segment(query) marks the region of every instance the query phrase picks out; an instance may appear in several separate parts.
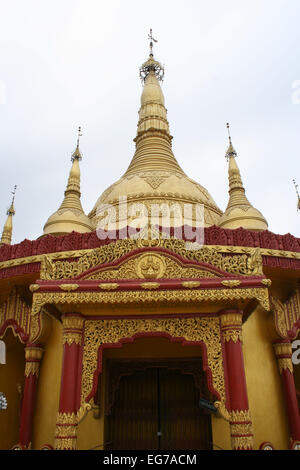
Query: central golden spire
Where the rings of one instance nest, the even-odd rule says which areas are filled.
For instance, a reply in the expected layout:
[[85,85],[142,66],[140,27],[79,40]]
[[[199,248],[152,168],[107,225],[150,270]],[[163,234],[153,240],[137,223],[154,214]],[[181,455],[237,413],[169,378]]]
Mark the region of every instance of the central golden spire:
[[149,36],[150,42],[150,54],[148,60],[144,62],[140,69],[140,75],[143,85],[143,91],[141,97],[141,106],[139,112],[139,119],[137,129],[137,135],[134,140],[136,144],[136,152],[125,174],[125,176],[142,171],[175,171],[183,175],[184,174],[175,157],[172,150],[172,137],[170,133],[164,96],[160,84],[163,80],[164,76],[164,69],[162,65],[154,59],[153,52],[153,41],[157,42],[152,35],[151,29]]
[[[153,42],[157,42],[153,37],[150,29],[150,53],[148,59],[144,62],[139,71],[143,86],[140,105],[136,136],[134,140],[136,146],[134,155],[125,173],[122,177],[103,192],[89,215],[95,229],[101,218],[100,207],[113,206],[117,213],[113,218],[113,223],[120,229],[132,224],[133,216],[124,217],[122,211],[118,212],[120,199],[127,201],[128,213],[135,212],[136,204],[142,204],[150,216],[152,205],[164,205],[170,208],[174,207],[174,203],[181,207],[182,213],[186,204],[190,204],[195,212],[199,204],[204,205],[204,222],[206,226],[217,224],[222,213],[213,200],[207,190],[186,175],[175,158],[172,148],[172,137],[170,133],[164,96],[160,85],[164,77],[164,68],[153,56]],[[193,226],[195,218],[185,223]],[[178,224],[184,224],[178,219]]]

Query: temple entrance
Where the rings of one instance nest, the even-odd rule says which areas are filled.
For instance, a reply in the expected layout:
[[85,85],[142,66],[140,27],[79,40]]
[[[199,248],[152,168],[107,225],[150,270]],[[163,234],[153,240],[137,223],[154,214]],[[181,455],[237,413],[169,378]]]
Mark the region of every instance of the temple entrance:
[[212,440],[210,415],[199,407],[200,398],[209,398],[201,362],[198,358],[194,361],[187,360],[143,362],[113,362],[110,366],[110,392],[111,402],[107,403],[106,450],[189,450],[198,450],[210,449]]

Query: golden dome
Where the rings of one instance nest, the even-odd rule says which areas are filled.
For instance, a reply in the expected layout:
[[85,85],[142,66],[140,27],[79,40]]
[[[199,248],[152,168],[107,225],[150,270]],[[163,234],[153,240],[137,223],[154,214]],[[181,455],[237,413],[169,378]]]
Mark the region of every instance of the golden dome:
[[54,235],[63,235],[73,231],[81,233],[90,232],[92,231],[91,221],[84,212],[80,200],[81,193],[80,192],[80,172],[79,161],[82,157],[79,148],[79,141],[77,141],[77,146],[72,156],[72,166],[70,172],[64,199],[61,205],[57,211],[49,217],[44,227],[43,235],[51,234]]
[[228,171],[229,177],[229,201],[226,209],[220,220],[218,225],[223,228],[235,229],[242,227],[251,230],[266,230],[268,227],[268,223],[260,211],[253,207],[246,197],[241,177],[240,171],[236,162],[236,158],[237,154],[232,145],[231,139],[229,139],[229,146],[226,155],[229,161],[229,167]]
[[[164,98],[160,84],[162,67],[150,55],[149,60],[141,67],[144,86],[141,98],[141,104],[136,138],[134,140],[136,144],[136,151],[126,172],[118,181],[105,190],[99,198],[89,216],[95,229],[102,218],[101,210],[108,205],[114,208],[116,212],[112,219],[116,228],[122,228],[131,223],[134,217],[138,203],[143,203],[150,216],[152,205],[162,205],[169,210],[181,208],[181,214],[184,214],[184,204],[190,204],[193,214],[188,221],[185,215],[183,223],[180,217],[171,215],[171,226],[187,224],[195,225],[196,209],[199,204],[204,205],[204,226],[217,224],[222,213],[213,200],[207,190],[187,176],[179,165],[172,151],[172,138],[170,134],[167,113],[164,103]],[[120,197],[127,202],[127,214],[123,212],[124,204],[120,210],[118,209]],[[163,225],[161,217],[158,225]]]

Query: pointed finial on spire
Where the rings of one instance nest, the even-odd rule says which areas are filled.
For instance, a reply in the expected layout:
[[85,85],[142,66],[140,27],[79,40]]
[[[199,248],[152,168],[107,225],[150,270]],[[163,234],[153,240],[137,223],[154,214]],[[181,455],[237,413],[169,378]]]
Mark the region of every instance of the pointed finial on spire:
[[157,43],[158,42],[157,40],[153,38],[152,31],[152,29],[150,29],[150,33],[148,34],[148,38],[150,41],[150,56],[153,57],[153,41]]
[[300,195],[298,189],[298,185],[295,180],[294,178],[293,181],[295,188],[298,199],[297,207],[297,211],[300,211]]
[[81,126],[79,126],[78,129],[77,145],[76,148],[71,157],[71,161],[74,162],[75,159],[81,160],[82,159],[82,155],[79,148],[79,142],[80,138],[82,135],[81,130]]
[[238,155],[233,147],[230,132],[230,126],[228,122],[226,125],[228,132],[229,144],[225,157],[227,160],[228,161],[231,156],[235,157]]
[[4,226],[0,242],[0,245],[5,244],[11,244],[12,234],[12,219],[13,215],[15,215],[14,203],[16,190],[17,186],[15,185],[11,195],[13,195],[11,204],[8,210],[7,211],[7,216],[8,216]]
[[13,196],[12,199],[11,205],[9,209],[7,211],[7,215],[13,215],[15,214],[14,205],[15,196],[17,187],[17,185],[15,185],[13,191],[11,192]]
[[153,53],[153,41],[158,42],[157,40],[153,38],[152,31],[152,29],[150,29],[150,33],[148,34],[148,38],[150,41],[150,52],[148,60],[140,67],[140,77],[143,84],[144,84],[147,77],[150,73],[150,72],[154,73],[154,74],[158,80],[163,81],[164,73],[164,69],[163,67],[158,61],[154,60]]

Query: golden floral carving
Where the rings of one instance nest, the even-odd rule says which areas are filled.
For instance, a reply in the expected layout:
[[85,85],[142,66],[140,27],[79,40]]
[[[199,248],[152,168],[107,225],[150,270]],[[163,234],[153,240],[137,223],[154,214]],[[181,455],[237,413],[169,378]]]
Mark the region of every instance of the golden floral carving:
[[220,320],[222,329],[223,328],[233,326],[237,326],[237,325],[241,326],[242,324],[242,313],[238,312],[231,312],[224,314],[220,315]]
[[268,286],[266,287],[270,287],[272,283],[271,279],[262,279],[261,282],[262,284]]
[[240,329],[227,329],[223,331],[223,337],[225,342],[233,341],[235,343],[238,341],[242,342],[242,333]]
[[63,328],[66,329],[83,329],[84,321],[85,321],[84,317],[83,317],[79,315],[69,316],[71,315],[67,315],[63,316]]
[[223,289],[183,290],[165,290],[144,292],[140,291],[97,292],[78,292],[66,293],[55,292],[35,293],[33,297],[32,316],[37,315],[45,304],[62,304],[93,303],[116,304],[140,303],[155,302],[170,302],[168,303],[210,301],[208,302],[248,299],[257,299],[266,310],[269,310],[269,300],[267,288],[246,288],[244,289],[233,289],[235,290]]
[[144,332],[151,333],[164,332],[173,337],[183,338],[187,341],[203,341],[206,347],[208,365],[212,374],[212,383],[214,388],[219,394],[223,402],[225,402],[225,388],[223,368],[222,347],[221,349],[219,320],[215,317],[211,318],[196,318],[138,319],[104,320],[90,320],[85,322],[82,380],[82,386],[81,403],[84,404],[86,399],[91,392],[93,385],[93,376],[97,366],[98,354],[98,350],[101,345],[107,343],[116,343],[125,338],[132,338],[135,334]]
[[247,435],[245,436],[231,436],[231,441],[232,449],[245,450],[249,450],[253,449],[254,445],[253,435]]
[[287,338],[288,334],[287,332],[294,329],[294,338],[296,338],[299,330],[299,328],[294,328],[300,319],[300,288],[299,286],[284,304],[278,299],[273,296],[270,296],[270,303],[275,315],[275,323],[278,334],[283,338]]
[[166,264],[163,257],[157,254],[147,253],[137,258],[136,264],[136,272],[139,278],[144,278],[148,279],[159,278],[163,277],[166,270]]
[[79,285],[77,284],[62,284],[59,286],[61,290],[66,291],[73,291],[78,289]]
[[[180,255],[188,260],[190,260],[211,265],[229,273],[248,275],[262,275],[262,261],[259,249],[251,250],[243,254],[236,254],[229,256],[224,255],[214,247],[208,246],[204,246],[197,250],[190,250],[186,248],[186,243],[182,240],[174,238],[162,238],[155,240],[155,245],[169,250],[172,252]],[[55,261],[50,256],[44,256],[41,266],[41,279],[64,279],[73,278],[96,266],[114,261],[136,249],[140,246],[142,240],[136,239],[123,239],[100,247],[87,252],[76,261]]]
[[157,282],[143,282],[145,283],[141,283],[140,286],[144,289],[155,289],[159,288],[160,284]]
[[186,288],[191,288],[189,289],[195,288],[200,286],[200,282],[198,281],[184,281],[183,283],[182,281],[182,286]]
[[234,422],[251,422],[251,414],[249,409],[245,410],[235,410],[231,411],[231,421]]
[[[128,260],[117,267],[106,269],[108,268],[102,268],[91,274],[85,275],[84,280],[105,280],[126,279],[130,279],[153,278],[178,279],[183,278],[214,278],[219,276],[208,269],[206,270],[199,267],[182,266],[178,261],[166,256],[160,256],[155,253],[155,257],[152,253],[147,253],[138,258],[136,257]],[[149,266],[148,271],[143,273],[140,267],[140,260],[144,261],[143,256],[148,260],[150,255],[156,263],[156,259],[161,258],[161,265],[156,267],[157,272]]]
[[221,282],[224,286],[232,288],[235,287],[239,286],[241,283],[241,281],[239,280],[225,280]]
[[99,288],[103,290],[114,290],[118,288],[119,286],[119,284],[117,283],[101,283],[100,285],[99,283]]
[[82,337],[82,333],[76,332],[64,332],[63,335],[63,344],[68,344],[69,346],[74,343],[80,345],[81,343]]
[[78,420],[77,419],[77,415],[74,413],[58,413],[57,416],[56,428],[55,437],[55,450],[72,450],[76,449],[76,437]]
[[[16,266],[29,264],[38,262],[45,263],[45,254],[35,255],[18,258],[0,262],[0,269],[3,269]],[[51,261],[68,259],[73,258],[77,258],[93,251],[95,249],[84,249],[80,250],[75,250],[52,253],[48,257]],[[244,254],[250,255],[253,248],[241,246],[219,245],[208,245],[219,253]],[[300,257],[300,253],[296,252],[270,249],[264,248],[260,248],[261,255],[263,256],[285,258],[298,260]],[[43,269],[44,273],[48,272],[44,265]],[[52,276],[56,270],[54,269],[51,275]]]

